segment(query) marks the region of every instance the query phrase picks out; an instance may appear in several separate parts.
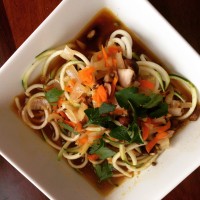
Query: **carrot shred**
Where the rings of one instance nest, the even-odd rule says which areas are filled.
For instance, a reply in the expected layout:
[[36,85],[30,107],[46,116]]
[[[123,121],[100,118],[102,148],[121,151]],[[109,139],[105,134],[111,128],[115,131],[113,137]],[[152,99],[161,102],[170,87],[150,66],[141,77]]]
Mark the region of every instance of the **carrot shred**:
[[115,75],[112,82],[111,87],[111,91],[110,98],[112,98],[114,96],[116,87],[118,81],[118,77],[116,73]]
[[68,120],[64,120],[64,124],[65,123],[74,128],[76,125],[74,122]]
[[158,127],[157,130],[157,132],[164,132],[168,130],[171,126],[171,122],[169,120],[166,125]]
[[97,107],[101,106],[102,103],[107,101],[107,92],[103,85],[100,85],[95,91],[92,97],[95,102],[96,102],[97,106]]
[[60,114],[63,119],[65,120],[69,120],[67,116],[63,111],[59,111],[58,114]]
[[121,51],[121,47],[119,46],[113,45],[108,47],[107,46],[108,54],[109,55],[114,55],[119,52]]
[[94,72],[95,74],[95,69],[92,65],[91,67],[87,67],[79,71],[78,70],[78,75],[82,83],[87,86],[92,87],[95,83],[95,79]]
[[108,56],[104,47],[103,48],[103,44],[101,49],[103,57],[105,62],[105,66],[108,67],[109,67],[108,62]]
[[109,114],[113,115],[128,115],[128,111],[123,108],[117,108],[112,112]]
[[142,127],[142,136],[143,140],[146,140],[148,137],[150,133],[150,130],[146,124],[144,123]]
[[48,91],[54,88],[56,86],[53,84],[47,86],[46,85],[45,90]]
[[157,143],[158,141],[167,137],[168,135],[168,133],[166,132],[161,132],[157,133],[157,134],[146,146],[146,151],[149,153]]
[[98,160],[99,159],[99,155],[95,154],[88,154],[87,156],[89,160],[94,161]]
[[74,85],[75,87],[76,80],[75,79],[71,79],[67,82],[69,83],[65,86],[64,90],[65,88],[65,91],[69,92],[70,94],[73,90]]
[[83,145],[88,142],[88,136],[89,135],[85,134],[77,140],[77,144],[80,146]]
[[79,121],[75,126],[75,131],[79,132],[82,131],[82,125]]
[[152,82],[148,80],[139,80],[140,86],[140,87],[144,89],[148,89],[153,90],[155,88],[155,84]]

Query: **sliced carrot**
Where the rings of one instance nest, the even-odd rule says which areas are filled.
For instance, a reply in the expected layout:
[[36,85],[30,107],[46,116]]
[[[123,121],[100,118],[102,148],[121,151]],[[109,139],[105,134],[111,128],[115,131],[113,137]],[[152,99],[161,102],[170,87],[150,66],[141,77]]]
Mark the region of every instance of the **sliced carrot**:
[[150,133],[150,130],[148,126],[144,123],[142,127],[142,136],[143,140],[146,140],[148,137]]
[[108,56],[106,51],[104,47],[103,48],[103,44],[101,49],[103,57],[105,64],[105,66],[109,68],[110,66],[108,60]]
[[99,159],[99,155],[95,154],[88,154],[87,156],[89,160],[94,161],[98,160]]
[[95,72],[95,68],[91,66],[92,67],[87,67],[79,71],[78,70],[78,75],[82,83],[87,86],[92,87],[94,85],[95,81],[95,75],[94,77]]
[[116,73],[115,75],[111,85],[111,91],[110,98],[113,98],[115,93],[116,87],[118,81],[118,77]]
[[148,80],[139,80],[140,86],[141,88],[153,90],[155,87],[154,83]]
[[109,55],[114,55],[119,52],[122,51],[120,46],[113,45],[108,47],[107,46],[108,54]]
[[167,131],[171,126],[171,124],[170,120],[169,120],[166,125],[158,127],[157,130],[157,132],[161,132],[159,133]]
[[128,111],[123,108],[117,108],[112,112],[109,114],[113,115],[128,115]]
[[53,84],[46,86],[45,89],[47,91],[52,89],[56,86]]
[[64,120],[64,124],[65,123],[74,128],[76,125],[75,123],[69,120]]
[[60,115],[61,115],[61,116],[64,120],[68,120],[69,121],[68,117],[67,116],[63,111],[58,111],[60,112],[56,112]]
[[83,145],[88,142],[88,136],[89,135],[85,134],[77,140],[77,144],[80,146]]
[[79,121],[75,126],[75,131],[80,132],[82,129],[82,125]]
[[74,79],[70,79],[64,89],[66,89],[64,90],[70,93],[73,91],[73,87],[75,86],[76,82],[76,80]]
[[166,132],[159,132],[161,133],[157,133],[157,134],[146,146],[146,151],[149,153],[157,143],[158,141],[167,137],[168,135],[168,133]]
[[97,106],[97,107],[101,106],[102,103],[107,101],[108,95],[107,97],[107,92],[103,85],[100,85],[94,92],[94,93],[92,97],[95,102],[96,102]]

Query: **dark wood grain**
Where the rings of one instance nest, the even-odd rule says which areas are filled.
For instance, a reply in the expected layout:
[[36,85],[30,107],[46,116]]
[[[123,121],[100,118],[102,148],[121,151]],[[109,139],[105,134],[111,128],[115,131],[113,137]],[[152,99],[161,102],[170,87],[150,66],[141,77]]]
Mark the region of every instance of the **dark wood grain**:
[[[0,67],[9,57],[37,27],[62,0],[34,0],[30,1],[26,0],[0,0],[0,10],[1,14],[0,21]],[[200,0],[149,0],[155,7],[175,28],[193,47],[200,54],[200,16],[199,12],[200,8]],[[48,198],[44,195],[4,159],[0,155],[0,200],[47,200]],[[200,193],[199,184],[200,186],[200,168],[198,168],[163,199],[165,200],[177,200],[175,199],[195,200],[199,199]]]

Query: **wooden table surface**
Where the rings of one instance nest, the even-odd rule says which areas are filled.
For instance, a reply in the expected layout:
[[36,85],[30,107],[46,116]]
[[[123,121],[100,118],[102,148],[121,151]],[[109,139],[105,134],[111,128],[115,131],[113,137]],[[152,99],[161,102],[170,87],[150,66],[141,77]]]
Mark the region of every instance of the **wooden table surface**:
[[[31,0],[33,1],[25,0],[0,0],[0,14],[1,12],[0,21],[0,67],[24,41],[62,0]],[[200,1],[198,0],[149,0],[155,7],[175,28],[191,45],[200,54]],[[0,155],[0,200],[45,200],[49,199],[43,194],[14,168],[2,157]],[[195,200],[200,199],[200,168],[198,168],[163,199],[165,200],[178,200],[176,199]]]

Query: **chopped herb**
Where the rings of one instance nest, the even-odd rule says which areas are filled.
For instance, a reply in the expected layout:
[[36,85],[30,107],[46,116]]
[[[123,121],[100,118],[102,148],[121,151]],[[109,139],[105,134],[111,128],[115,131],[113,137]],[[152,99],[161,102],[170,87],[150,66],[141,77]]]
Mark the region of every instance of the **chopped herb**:
[[89,119],[86,125],[85,126],[89,125],[90,124],[100,125],[107,128],[109,127],[113,127],[113,125],[112,120],[110,116],[102,116],[102,114],[106,114],[110,112],[114,111],[115,107],[115,106],[111,104],[104,103],[100,106],[102,107],[96,108],[89,108],[84,111],[88,118]]
[[114,111],[116,106],[112,104],[103,103],[99,109],[99,113],[102,114],[108,113]]
[[141,131],[138,125],[138,124],[133,122],[128,128],[124,126],[119,126],[111,130],[110,135],[112,137],[120,140],[124,140],[129,142],[130,143],[134,142],[142,144],[143,142],[141,135]]
[[123,107],[127,109],[129,108],[129,105],[128,100],[130,100],[131,99],[133,94],[137,92],[137,88],[131,87],[127,88],[126,88],[115,93],[115,98],[116,96],[117,101],[121,107]]
[[152,94],[148,96],[147,95],[138,93],[137,88],[131,87],[130,88],[126,88],[117,92],[116,93],[115,95],[118,102],[120,106],[125,108],[128,109],[132,108],[130,109],[133,111],[134,115],[133,116],[135,121],[136,116],[139,117],[146,117],[147,115],[153,118],[160,117],[167,114],[167,110],[168,110],[167,104],[163,102],[163,98],[162,95],[158,94]]
[[99,108],[89,108],[84,111],[87,116],[89,120],[88,120],[87,124],[84,125],[87,126],[90,124],[92,124],[104,126],[105,123],[107,123],[107,121],[111,121],[111,117],[109,116],[103,116],[103,117],[100,115]]
[[62,95],[64,91],[62,90],[60,90],[56,88],[52,88],[52,89],[48,91],[45,93],[45,97],[49,103],[54,103],[58,101],[60,96]]
[[167,114],[168,112],[168,104],[164,102],[160,104],[152,110],[149,114],[150,117],[153,118],[158,118],[162,116]]
[[133,142],[137,143],[142,144],[144,143],[141,135],[141,131],[137,123],[132,123],[129,127],[128,131],[131,138],[131,143]]
[[155,107],[156,106],[161,102],[162,102],[163,98],[163,96],[162,95],[153,93],[152,95],[151,93],[150,97],[149,95],[150,99],[147,103],[143,105],[143,107],[148,109],[151,108]]
[[108,179],[112,177],[113,175],[112,171],[113,169],[112,165],[110,164],[107,163],[109,162],[105,162],[102,164],[94,165],[95,171],[97,175],[99,178],[99,180],[100,182]]
[[129,142],[130,140],[131,142],[131,139],[128,132],[128,128],[124,126],[119,126],[111,130],[110,135],[110,136],[119,140],[125,140]]
[[92,154],[96,154],[100,157],[99,158],[103,160],[107,158],[111,157],[117,153],[114,151],[113,151],[107,147],[104,146],[104,144],[105,144],[103,140],[102,141],[101,139],[99,144],[94,144],[90,149],[89,153]]

